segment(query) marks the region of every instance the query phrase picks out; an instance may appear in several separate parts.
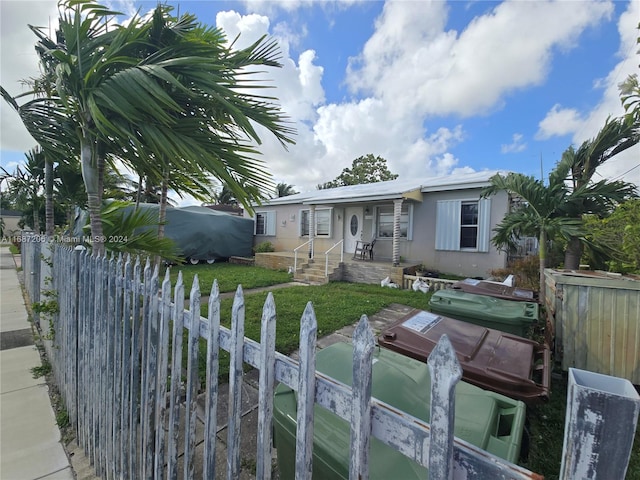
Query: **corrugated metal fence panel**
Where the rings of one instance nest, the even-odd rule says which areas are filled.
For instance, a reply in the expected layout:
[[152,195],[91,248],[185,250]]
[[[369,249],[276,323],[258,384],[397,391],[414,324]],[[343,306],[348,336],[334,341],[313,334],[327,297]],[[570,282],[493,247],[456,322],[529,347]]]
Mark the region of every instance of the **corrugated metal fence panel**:
[[556,354],[561,356],[562,368],[566,370],[572,367],[624,378],[635,384],[640,384],[640,278],[628,276],[614,276],[600,272],[567,272],[548,269],[546,273],[550,310],[554,316],[556,340]]

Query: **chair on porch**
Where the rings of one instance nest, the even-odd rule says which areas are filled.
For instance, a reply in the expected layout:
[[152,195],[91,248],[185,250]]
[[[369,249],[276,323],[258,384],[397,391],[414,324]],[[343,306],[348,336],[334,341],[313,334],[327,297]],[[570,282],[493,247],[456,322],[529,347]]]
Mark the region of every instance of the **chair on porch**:
[[362,260],[368,259],[373,261],[373,252],[376,241],[375,236],[371,241],[367,242],[359,241],[356,242],[356,245],[353,258],[354,259],[360,258]]

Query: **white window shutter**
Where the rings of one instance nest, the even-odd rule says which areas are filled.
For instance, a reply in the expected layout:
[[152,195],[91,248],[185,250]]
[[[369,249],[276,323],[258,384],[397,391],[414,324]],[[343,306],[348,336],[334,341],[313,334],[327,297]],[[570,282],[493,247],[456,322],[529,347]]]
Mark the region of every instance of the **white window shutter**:
[[436,239],[435,246],[436,250],[460,250],[460,230],[461,200],[443,200],[437,201],[436,210]]
[[480,198],[478,206],[478,249],[479,252],[489,252],[491,231],[490,212],[491,214],[491,200],[487,198]]
[[276,212],[272,211],[273,212],[267,212],[265,220],[266,226],[265,224],[266,235],[271,236],[275,236],[276,234]]

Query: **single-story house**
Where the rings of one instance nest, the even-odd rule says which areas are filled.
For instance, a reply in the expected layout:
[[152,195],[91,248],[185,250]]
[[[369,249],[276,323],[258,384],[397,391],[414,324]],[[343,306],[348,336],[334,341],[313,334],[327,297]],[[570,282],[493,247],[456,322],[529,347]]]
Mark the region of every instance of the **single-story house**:
[[472,277],[486,277],[491,269],[506,267],[507,256],[491,244],[492,231],[509,210],[510,198],[506,191],[487,198],[480,198],[481,191],[498,171],[482,171],[419,179],[397,180],[318,190],[272,199],[255,208],[255,245],[268,241],[274,246],[276,252],[308,251],[310,258],[322,257],[331,249],[332,255],[341,250],[346,258],[352,258],[358,241],[374,241],[374,260],[395,265],[424,264],[430,269]]

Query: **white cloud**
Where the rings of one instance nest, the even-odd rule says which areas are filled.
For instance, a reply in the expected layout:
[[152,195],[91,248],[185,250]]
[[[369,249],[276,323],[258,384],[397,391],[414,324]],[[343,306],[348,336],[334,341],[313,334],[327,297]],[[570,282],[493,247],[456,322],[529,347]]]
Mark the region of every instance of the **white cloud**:
[[[375,25],[375,31],[356,58],[351,59],[345,80],[352,96],[341,102],[327,103],[323,84],[325,72],[313,49],[299,49],[307,34],[303,16],[273,24],[265,13],[275,8],[290,12],[310,5],[306,0],[262,2],[246,2],[255,13],[219,12],[212,1],[211,18],[199,18],[204,22],[216,24],[225,29],[231,41],[240,33],[237,47],[247,46],[264,34],[272,34],[280,46],[283,68],[265,70],[265,77],[275,88],[267,93],[275,96],[297,129],[296,142],[287,152],[272,135],[260,128],[262,158],[274,181],[288,183],[301,192],[334,178],[357,157],[370,153],[386,158],[391,171],[403,177],[437,175],[471,170],[451,152],[465,139],[464,123],[445,128],[426,129],[425,121],[447,115],[463,117],[487,115],[500,108],[518,91],[544,83],[558,50],[571,50],[582,31],[609,17],[613,10],[611,2],[581,2],[579,9],[574,2],[504,2],[473,21],[459,32],[448,28],[449,14],[447,2],[387,1]],[[633,57],[639,2],[633,1],[619,22],[620,34],[624,37],[620,49],[621,61],[614,71],[600,82],[603,94],[602,101],[592,112],[581,112],[567,105],[555,105],[539,124],[537,140],[570,134],[577,143],[594,134],[607,116],[621,110],[616,85],[638,64],[637,57],[631,63],[626,57]],[[24,26],[20,41],[5,37],[6,5],[23,5],[0,0],[2,11],[2,82],[5,87],[5,67],[21,73],[26,70],[12,63],[19,45],[33,45],[32,34]],[[5,112],[9,109],[2,107],[2,149],[12,142],[21,152],[28,148],[15,130],[5,130]],[[503,145],[503,152],[516,152],[526,147],[523,137],[515,133],[510,144]],[[343,8],[352,2],[326,2],[326,8]],[[34,8],[24,9],[23,17],[35,22]],[[130,3],[121,1],[121,10]],[[55,7],[54,1],[42,3]]]
[[501,144],[501,153],[505,154],[510,153],[516,153],[524,151],[527,147],[527,144],[523,140],[523,135],[518,133],[514,133],[512,137],[512,142],[509,144]]
[[577,110],[573,109],[565,108],[556,103],[541,122],[539,122],[539,128],[536,134],[536,139],[543,140],[556,136],[564,136],[569,134],[573,134],[579,131],[583,128],[585,121]]
[[[620,47],[618,54],[620,61],[602,82],[603,94],[601,100],[595,108],[589,112],[582,129],[576,132],[572,141],[577,145],[588,139],[593,138],[603,126],[607,117],[620,117],[624,112],[620,99],[618,86],[629,74],[638,73],[638,65],[640,58],[637,53],[638,20],[640,16],[640,2],[634,1],[628,3],[628,8],[618,21],[618,29],[621,39]],[[640,145],[636,145],[608,161],[597,170],[596,178],[618,178],[640,185],[640,169],[636,168],[640,163]]]
[[404,2],[387,2],[374,34],[356,59],[352,59],[347,80],[354,91],[384,98],[399,111],[416,111],[423,115],[440,115],[455,114],[463,116],[486,114],[501,106],[508,94],[514,91],[542,83],[549,70],[554,48],[571,48],[579,35],[587,26],[594,25],[613,12],[611,2],[581,2],[579,10],[573,2],[536,1],[532,2],[504,2],[487,14],[475,18],[463,32],[445,31],[447,8],[445,2],[414,2],[409,9]]
[[[629,75],[638,72],[639,58],[637,53],[638,18],[640,18],[640,1],[628,2],[628,8],[620,17],[618,21],[618,29],[620,36],[620,47],[618,53],[620,60],[605,78],[597,79],[595,87],[602,90],[602,96],[599,102],[592,110],[582,113],[573,108],[563,108],[556,104],[540,123],[536,139],[546,139],[553,136],[572,135],[572,143],[576,146],[587,140],[594,138],[601,129],[608,117],[620,117],[625,113],[621,103],[618,85]],[[608,161],[597,170],[595,179],[606,178],[621,179],[640,185],[640,169],[636,168],[640,162],[640,145],[636,145]]]
[[[57,4],[55,0],[26,2],[12,1],[0,1],[0,30],[2,34],[2,42],[0,48],[0,66],[2,86],[13,96],[28,90],[19,83],[23,80],[39,76],[38,61],[34,47],[37,39],[33,32],[28,28],[29,24],[39,27],[55,29],[57,25]],[[2,100],[2,108],[0,108],[0,125],[2,149],[23,152],[35,146],[36,142],[28,133],[17,113]]]

